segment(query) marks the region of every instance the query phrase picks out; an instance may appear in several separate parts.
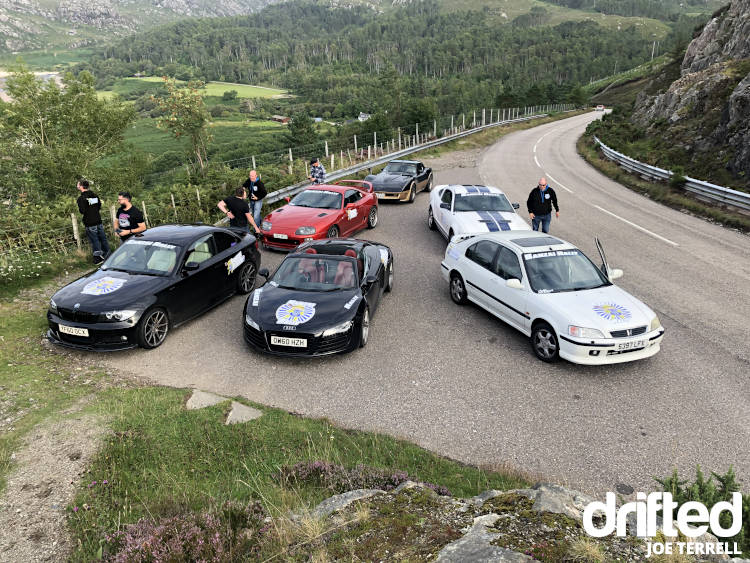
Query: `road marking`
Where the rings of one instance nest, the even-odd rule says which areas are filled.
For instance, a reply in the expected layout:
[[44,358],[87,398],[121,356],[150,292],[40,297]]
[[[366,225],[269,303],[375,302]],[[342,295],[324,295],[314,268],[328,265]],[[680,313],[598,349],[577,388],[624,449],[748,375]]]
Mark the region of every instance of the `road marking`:
[[566,190],[570,193],[574,193],[573,190],[570,189],[563,185],[552,177],[551,175],[547,174],[546,175],[552,182]]
[[542,167],[539,162],[535,154],[534,156],[534,160],[537,166],[541,169]]
[[680,245],[679,244],[659,235],[613,213],[597,205],[592,205],[596,208],[603,212],[612,216],[625,223],[630,225],[635,228],[653,237],[663,241],[676,247]]

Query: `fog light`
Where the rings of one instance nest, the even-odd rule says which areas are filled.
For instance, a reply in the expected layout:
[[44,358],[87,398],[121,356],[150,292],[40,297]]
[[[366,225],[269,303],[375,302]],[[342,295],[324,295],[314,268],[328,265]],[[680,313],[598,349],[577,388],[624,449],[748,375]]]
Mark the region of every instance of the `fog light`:
[[126,338],[128,337],[124,335],[122,336],[121,337],[121,341],[125,341],[129,340]]
[[598,356],[599,354],[599,350],[591,350],[589,353],[590,356]]
[[306,237],[305,239],[304,237],[304,242],[309,242],[315,240],[311,237]]

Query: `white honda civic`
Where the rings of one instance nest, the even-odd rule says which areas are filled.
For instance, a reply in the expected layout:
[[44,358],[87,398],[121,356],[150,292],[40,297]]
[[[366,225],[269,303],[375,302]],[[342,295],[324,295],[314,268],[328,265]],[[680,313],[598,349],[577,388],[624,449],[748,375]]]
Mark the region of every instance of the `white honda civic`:
[[611,282],[622,275],[622,270],[610,269],[600,243],[596,240],[603,266],[598,267],[574,245],[540,232],[507,231],[456,236],[449,243],[442,266],[443,277],[448,281],[451,298],[458,304],[473,302],[530,337],[533,350],[537,357],[547,363],[561,358],[580,364],[606,364],[626,362],[651,357],[659,351],[664,331],[656,314],[642,302]]
[[455,235],[467,233],[497,232],[511,230],[530,230],[528,223],[516,213],[519,203],[511,204],[504,193],[496,187],[471,185],[442,185],[434,187],[430,194],[427,222],[430,229],[437,230],[449,240]]

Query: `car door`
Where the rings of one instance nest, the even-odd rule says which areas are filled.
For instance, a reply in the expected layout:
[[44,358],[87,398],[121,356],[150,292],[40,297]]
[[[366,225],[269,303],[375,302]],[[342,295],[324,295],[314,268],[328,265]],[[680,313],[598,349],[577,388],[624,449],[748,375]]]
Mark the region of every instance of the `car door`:
[[[365,296],[369,306],[371,315],[379,305],[384,288],[385,272],[378,249],[371,245],[367,245],[361,252],[363,269],[365,273],[362,282],[363,293]],[[375,278],[374,282],[370,284],[365,283],[368,277]]]
[[425,188],[427,183],[428,173],[426,167],[421,163],[417,163],[417,177],[418,189],[421,190]]
[[453,196],[453,192],[450,188],[446,188],[442,193],[440,200],[439,208],[435,217],[438,222],[439,228],[447,237],[450,229],[452,214]]
[[221,275],[223,263],[217,258],[212,232],[202,236],[189,245],[177,274],[179,280],[170,288],[168,298],[173,321],[178,323],[191,318],[209,308],[223,296],[224,282]]
[[341,223],[345,227],[342,231],[342,235],[348,235],[353,233],[361,227],[364,214],[361,205],[362,193],[358,190],[352,189],[346,191],[344,197],[344,216]]
[[492,313],[497,315],[497,310],[492,295],[497,286],[495,270],[495,260],[499,247],[496,242],[485,240],[481,240],[467,247],[463,264],[464,279],[468,298]]
[[219,278],[221,282],[220,294],[217,299],[221,299],[234,293],[237,287],[236,280],[239,269],[246,258],[239,248],[240,239],[231,233],[220,231],[216,231],[213,235],[214,246],[218,263],[223,264],[222,274]]
[[[514,327],[526,333],[529,323],[529,317],[526,313],[526,305],[528,294],[528,284],[524,277],[518,256],[515,252],[500,244],[495,261],[492,293],[495,299],[493,305],[497,315]],[[523,286],[521,289],[508,287],[506,282],[510,279],[518,279]]]

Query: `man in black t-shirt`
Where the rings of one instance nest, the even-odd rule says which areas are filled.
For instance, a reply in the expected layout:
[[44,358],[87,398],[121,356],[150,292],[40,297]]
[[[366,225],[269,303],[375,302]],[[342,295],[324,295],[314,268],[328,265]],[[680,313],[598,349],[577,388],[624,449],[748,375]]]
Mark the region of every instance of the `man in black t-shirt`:
[[266,197],[267,191],[263,183],[255,170],[250,170],[248,179],[244,182],[243,186],[246,190],[250,200],[248,202],[256,225],[260,223],[261,221],[262,200]]
[[110,252],[110,250],[100,215],[101,201],[97,194],[90,190],[90,184],[88,180],[82,179],[77,182],[77,188],[80,194],[77,200],[77,204],[82,217],[83,223],[92,248],[93,260],[95,264],[101,263]]
[[247,200],[247,193],[244,187],[240,187],[235,190],[235,195],[226,198],[218,203],[218,207],[229,219],[230,226],[240,228],[250,232],[249,224],[256,232],[260,231],[251,213]]
[[119,192],[118,199],[120,206],[116,213],[116,218],[114,224],[115,231],[120,238],[121,242],[125,242],[135,234],[142,232],[146,230],[145,219],[143,213],[139,209],[132,205],[130,192]]

